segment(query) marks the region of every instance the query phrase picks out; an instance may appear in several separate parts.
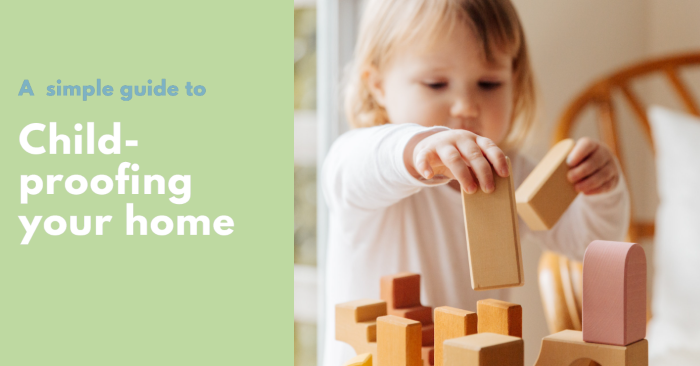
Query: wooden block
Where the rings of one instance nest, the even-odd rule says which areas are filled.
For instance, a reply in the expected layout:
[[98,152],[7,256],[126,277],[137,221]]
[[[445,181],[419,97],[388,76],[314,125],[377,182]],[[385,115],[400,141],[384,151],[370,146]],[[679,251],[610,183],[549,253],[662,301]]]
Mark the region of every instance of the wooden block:
[[508,178],[503,178],[494,173],[495,190],[488,194],[480,190],[472,194],[468,194],[462,190],[462,196],[468,247],[472,286],[473,290],[484,290],[518,286],[524,285],[524,280],[521,249],[520,245],[512,176],[512,169],[508,158],[508,166],[511,173]]
[[388,309],[388,315],[393,315],[410,319],[418,321],[425,325],[433,324],[432,309],[431,307],[421,306],[417,306],[415,307],[406,308],[400,309]]
[[626,346],[619,346],[589,343],[583,342],[583,336],[581,331],[566,330],[543,338],[540,353],[535,366],[551,366],[572,365],[574,361],[581,360],[579,361],[588,360],[593,361],[602,366],[648,366],[648,343],[646,338]]
[[379,300],[362,299],[336,305],[336,339],[351,345],[358,354],[367,353],[371,353],[376,359],[377,355],[377,330],[376,319],[387,314],[386,302]]
[[646,333],[646,256],[640,245],[632,243],[616,242],[596,240],[589,245],[584,256],[583,275],[583,299],[582,320],[583,340],[589,342],[623,346],[643,339]]
[[365,353],[356,356],[351,359],[344,364],[344,366],[372,366],[372,355],[369,353]]
[[522,339],[505,335],[489,333],[481,333],[457,338],[449,339],[444,342],[444,366],[524,366],[524,344]]
[[443,352],[444,348],[444,341],[449,339],[461,337],[477,333],[477,313],[451,307],[444,306],[436,308],[434,312],[435,332],[434,336],[435,340],[435,366],[443,366],[444,362],[444,356]]
[[433,366],[435,361],[434,354],[434,347],[432,346],[422,346],[421,349],[422,365],[425,366]]
[[386,301],[388,309],[413,308],[411,307],[421,306],[420,297],[420,274],[403,272],[395,275],[383,276],[380,281],[380,296],[382,300]]
[[477,301],[478,327],[478,333],[493,333],[518,337],[522,337],[522,308],[520,305],[493,299],[487,299]]
[[378,343],[377,358],[379,366],[421,366],[421,326],[420,322],[390,315],[377,318],[377,337]]
[[573,148],[575,143],[573,139],[565,139],[554,145],[516,191],[515,196],[518,212],[520,216],[530,229],[535,231],[551,229],[576,197],[578,193],[567,179],[569,168],[566,162],[566,158]]

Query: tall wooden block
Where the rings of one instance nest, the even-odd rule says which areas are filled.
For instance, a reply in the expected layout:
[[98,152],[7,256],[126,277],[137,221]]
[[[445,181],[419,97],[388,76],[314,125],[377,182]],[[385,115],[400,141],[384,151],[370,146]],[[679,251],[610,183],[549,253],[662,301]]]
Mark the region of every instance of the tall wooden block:
[[376,359],[377,355],[377,329],[376,318],[387,315],[387,309],[386,302],[379,300],[362,299],[336,305],[336,339],[351,345],[358,354],[367,353],[371,353]]
[[444,306],[436,308],[434,312],[435,332],[435,360],[434,365],[439,366],[444,366],[444,341],[449,339],[461,337],[477,333],[477,314],[473,312],[451,307]]
[[589,342],[623,346],[644,339],[646,331],[646,255],[639,244],[596,240],[589,245],[584,256],[583,275],[583,297],[582,320],[583,340]]
[[444,366],[524,366],[524,344],[521,338],[504,335],[489,333],[480,333],[458,338],[450,339],[444,342]]
[[574,361],[581,360],[588,360],[593,361],[602,366],[648,366],[648,343],[646,338],[626,346],[618,346],[601,344],[589,343],[584,342],[582,332],[580,331],[566,330],[543,338],[540,353],[535,366],[551,366],[572,365]]
[[522,337],[522,308],[520,305],[493,299],[487,299],[477,301],[478,327],[478,333],[493,333],[518,337]]
[[422,366],[421,355],[421,326],[420,322],[390,315],[377,318],[377,363],[381,366]]
[[561,141],[554,146],[550,150],[533,170],[516,191],[515,196],[517,204],[517,210],[520,216],[530,229],[537,231],[551,229],[578,194],[574,188],[573,184],[568,181],[567,176],[569,168],[566,162],[566,158],[573,148],[575,143],[571,138]]
[[395,275],[383,276],[380,281],[380,296],[382,300],[386,301],[389,311],[394,309],[409,308],[421,306],[420,297],[420,274],[404,272]]
[[366,354],[361,354],[356,356],[349,360],[343,365],[345,366],[372,366],[372,355],[369,353],[364,353]]
[[488,194],[480,190],[472,194],[468,194],[462,190],[462,197],[470,265],[472,288],[476,290],[484,290],[520,286],[524,285],[524,280],[521,249],[519,238],[511,165],[508,158],[508,166],[511,173],[508,178],[503,178],[494,173],[495,190]]

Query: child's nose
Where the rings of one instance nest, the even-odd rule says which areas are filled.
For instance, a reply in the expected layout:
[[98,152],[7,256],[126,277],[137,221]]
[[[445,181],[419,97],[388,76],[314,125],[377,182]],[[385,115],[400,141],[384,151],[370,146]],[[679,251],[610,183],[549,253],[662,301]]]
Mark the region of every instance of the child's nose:
[[469,118],[473,118],[478,116],[479,112],[478,105],[474,99],[466,96],[456,99],[452,106],[451,111],[452,117]]

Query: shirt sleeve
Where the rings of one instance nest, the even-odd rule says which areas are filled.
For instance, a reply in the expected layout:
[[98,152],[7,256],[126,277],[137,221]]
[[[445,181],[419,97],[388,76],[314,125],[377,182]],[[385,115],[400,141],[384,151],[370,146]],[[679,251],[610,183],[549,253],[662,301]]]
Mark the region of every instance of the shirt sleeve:
[[355,129],[344,134],[334,142],[323,164],[321,182],[324,195],[330,210],[341,208],[372,210],[388,207],[406,197],[416,193],[424,187],[449,183],[449,178],[436,177],[429,180],[415,178],[408,171],[404,162],[404,151],[409,141],[418,134],[429,134],[450,129],[442,126],[426,127],[414,124],[388,124],[379,126]]
[[[602,194],[590,195],[579,194],[552,229],[545,231],[531,231],[521,219],[521,236],[530,237],[539,242],[547,249],[564,255],[578,261],[582,261],[587,246],[594,240],[622,241],[625,237],[630,223],[630,198],[625,179],[619,164],[615,158],[616,167],[620,173],[620,178],[615,188]],[[521,156],[523,166],[521,173],[530,173],[535,166]],[[520,174],[519,181],[523,181],[526,175]]]

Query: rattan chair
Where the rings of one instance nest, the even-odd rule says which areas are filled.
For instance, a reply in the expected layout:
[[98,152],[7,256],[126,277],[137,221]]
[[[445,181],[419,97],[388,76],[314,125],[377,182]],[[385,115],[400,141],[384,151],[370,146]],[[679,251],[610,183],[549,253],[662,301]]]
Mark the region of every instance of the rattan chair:
[[[554,134],[553,143],[570,137],[584,110],[590,107],[596,109],[598,130],[602,141],[616,154],[622,166],[623,171],[627,173],[621,154],[621,142],[613,93],[621,92],[623,98],[630,106],[636,121],[640,126],[653,150],[653,143],[645,106],[633,91],[631,85],[634,81],[658,73],[664,75],[687,111],[693,115],[700,116],[698,105],[680,76],[679,69],[687,67],[700,66],[700,53],[691,53],[646,61],[627,67],[603,77],[589,86],[570,103],[559,120]],[[550,252],[544,252],[540,260],[538,274],[542,300],[549,329],[553,333],[566,329],[581,330],[582,288],[582,264]],[[628,241],[635,242],[654,236],[654,223],[637,221],[633,217],[628,233]]]

